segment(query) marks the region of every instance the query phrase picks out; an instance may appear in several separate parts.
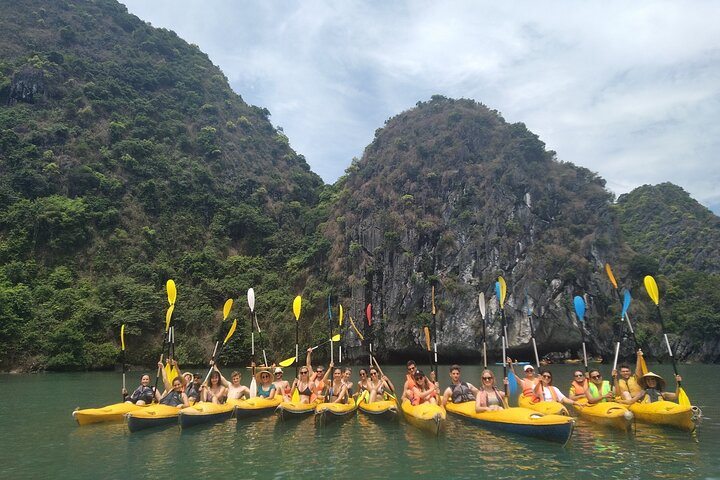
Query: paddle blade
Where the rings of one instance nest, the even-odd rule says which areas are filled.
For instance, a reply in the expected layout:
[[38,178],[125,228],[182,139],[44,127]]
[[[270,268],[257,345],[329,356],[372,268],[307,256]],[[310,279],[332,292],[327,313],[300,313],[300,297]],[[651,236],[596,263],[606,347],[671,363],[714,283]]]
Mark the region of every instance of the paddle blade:
[[574,299],[574,305],[576,314],[579,320],[584,322],[585,309],[586,307],[585,303],[582,297],[580,296],[575,296]]
[[426,346],[428,351],[431,351],[431,345],[430,338],[429,327],[425,326],[424,329],[424,334],[426,342]]
[[237,319],[234,319],[229,331],[225,338],[223,342],[223,345],[227,343],[234,333],[236,329],[237,325]]
[[247,292],[247,297],[248,305],[250,309],[251,312],[254,312],[255,304],[255,295],[254,290],[253,288],[249,288]]
[[436,313],[435,298],[435,287],[433,286],[431,290],[431,297],[432,311],[432,315],[435,315]]
[[368,304],[366,308],[366,316],[368,324],[368,326],[372,326],[372,308],[371,304]]
[[349,316],[350,322],[352,327],[358,336],[361,341],[364,341],[364,338],[360,331],[357,328],[352,318],[352,316]]
[[125,329],[125,325],[124,323],[121,327],[120,335],[121,343],[121,350],[124,351],[125,351],[124,333]]
[[508,376],[508,382],[509,392],[510,396],[515,396],[518,390],[517,379],[516,381],[515,375],[511,374],[509,375]]
[[482,319],[484,320],[486,312],[486,308],[484,292],[481,292],[479,295],[478,304]]
[[615,289],[618,289],[618,285],[616,280],[613,274],[611,267],[609,263],[605,263],[605,270],[610,281],[613,285]]
[[640,360],[640,367],[643,375],[649,372],[645,359],[643,358],[645,357],[641,357]]
[[678,392],[678,401],[679,405],[686,406],[691,406],[691,403],[685,391],[682,387],[679,387]]
[[171,304],[167,310],[166,313],[165,330],[167,333],[170,327],[171,320],[174,309],[174,304]]
[[621,320],[624,318],[627,312],[629,307],[632,300],[632,298],[629,291],[625,289],[621,316]]
[[169,363],[168,362],[165,366],[165,370],[167,375],[168,381],[168,382],[172,384],[173,380],[178,376],[178,372],[176,368]]
[[223,309],[223,320],[224,322],[227,318],[232,308],[233,303],[233,299],[228,299],[225,303]]
[[170,305],[174,305],[174,304],[176,300],[176,286],[174,280],[170,279],[166,282],[166,286],[168,301]]
[[253,376],[249,389],[250,391],[250,398],[253,398],[257,396],[257,382],[255,376]]
[[299,319],[301,311],[301,306],[302,300],[300,295],[296,296],[293,302],[293,310],[296,321],[299,321]]
[[296,357],[294,356],[280,362],[279,365],[282,367],[288,367],[295,363]]
[[332,319],[332,315],[331,302],[331,297],[332,296],[328,295],[328,316],[331,323]]
[[299,390],[296,388],[295,388],[292,395],[291,400],[294,403],[299,403],[300,399],[299,394]]
[[339,304],[339,326],[342,326],[343,322],[343,308],[341,304]]
[[497,299],[501,309],[502,309],[501,296],[501,290],[500,283],[496,281],[495,284],[495,291]]
[[500,293],[501,309],[504,308],[504,304],[506,297],[506,283],[503,277],[499,275],[498,280],[498,282],[500,286]]
[[332,342],[336,342],[340,341],[341,337],[341,335],[339,334],[337,334],[330,338]]
[[649,296],[653,302],[657,305],[659,304],[659,293],[656,281],[652,276],[649,275],[644,277],[644,284]]

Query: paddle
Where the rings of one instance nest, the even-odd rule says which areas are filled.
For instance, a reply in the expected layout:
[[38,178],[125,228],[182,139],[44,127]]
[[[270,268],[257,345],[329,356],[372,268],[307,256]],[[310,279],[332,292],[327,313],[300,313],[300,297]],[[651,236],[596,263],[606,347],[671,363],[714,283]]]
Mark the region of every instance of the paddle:
[[[627,310],[624,306],[626,302],[629,304],[630,294],[626,289],[624,293],[624,299],[621,300],[618,284],[616,280],[611,267],[609,263],[605,263],[605,269],[608,277],[615,289],[615,291],[618,296],[619,301],[621,301],[625,312],[620,319],[621,323],[623,319],[626,320],[629,329],[634,343],[634,348],[636,352],[640,349],[636,336],[628,315]],[[643,373],[647,373],[648,370],[644,358],[640,357],[641,366]]]
[[[499,302],[501,314],[502,328],[501,336],[502,338],[503,373],[503,378],[508,378],[507,369],[506,340],[506,331],[504,309],[504,298],[505,300],[502,283],[503,285],[505,283],[503,278],[499,277],[495,284],[495,290]],[[507,399],[509,392],[508,390],[509,386],[509,381],[505,386],[505,396]]]
[[351,325],[354,330],[358,336],[362,343],[363,341],[364,343],[364,337],[358,329],[355,324],[353,320],[351,315],[350,314],[349,318]]
[[[666,329],[659,305],[659,291],[655,279],[649,275],[644,277],[644,284],[649,296],[656,306],[658,317],[660,320],[664,338],[672,364],[675,375],[677,376],[678,374],[675,357],[674,356],[668,338]],[[678,403],[681,405],[690,406],[691,404],[689,398],[681,385],[681,381],[678,381]]]
[[295,297],[293,304],[293,311],[296,322],[296,337],[295,360],[295,373],[296,379],[298,376],[299,349],[299,320],[301,312],[301,308],[302,300],[300,295]]
[[[163,347],[159,362],[162,362],[164,350],[166,345],[169,346],[169,330],[177,294],[175,282],[170,278],[166,283],[166,289],[169,306],[166,312],[165,327],[163,338]],[[155,384],[153,388],[153,392],[157,391],[157,387],[160,375],[160,369],[158,369]]]
[[[225,303],[223,309],[223,323],[227,319],[232,307],[233,301],[232,299],[228,299]],[[213,352],[211,360],[211,369],[220,343],[220,338],[216,342]]]
[[207,385],[208,380],[212,372],[215,365],[215,353],[217,352],[218,355],[220,355],[224,347],[233,335],[237,327],[237,319],[234,319],[232,324],[218,352],[217,344],[210,363],[211,365],[203,383]]
[[479,309],[481,314],[483,342],[483,356],[484,368],[487,368],[486,338],[486,325],[485,320],[486,306],[485,301],[484,292],[480,292],[478,301]]
[[[625,289],[620,321],[627,317],[627,312],[629,308],[632,298],[627,290]],[[615,356],[612,371],[616,370],[619,353],[620,345],[619,339],[617,343],[616,341]],[[628,319],[628,325],[629,323],[629,317]]]
[[[122,324],[120,334],[121,343],[122,361],[122,391],[125,392],[126,390],[126,368],[125,347],[124,334],[125,328],[125,324]],[[123,393],[123,402],[126,397]]]
[[372,367],[373,347],[372,342],[373,338],[372,331],[372,307],[369,302],[366,308],[366,317],[369,329],[369,339],[368,343],[369,347],[369,366]]
[[589,371],[588,366],[587,355],[586,351],[585,330],[585,321],[584,316],[586,307],[585,302],[582,297],[578,296],[574,296],[574,305],[576,314],[579,321],[582,339],[582,344],[584,361],[586,376],[587,376]]
[[[392,382],[387,382],[388,387],[390,390],[392,395],[388,395],[396,401],[396,403],[399,403],[399,400],[391,383]],[[385,377],[385,375],[375,358],[372,358],[372,360],[379,373],[382,377]]]
[[437,382],[437,366],[438,362],[437,345],[436,317],[435,294],[435,288],[436,287],[432,286],[431,293],[431,301],[432,311],[431,309],[432,317],[432,337],[434,341],[433,346],[434,360],[433,367],[435,375],[435,379]]
[[540,368],[540,364],[537,346],[536,344],[535,331],[534,325],[532,319],[532,312],[533,310],[530,304],[528,295],[526,289],[525,295],[527,306],[527,314],[530,327],[531,331],[531,336],[537,368]]
[[[342,304],[339,304],[339,326],[340,334],[342,334],[343,318],[343,309]],[[339,345],[339,364],[342,364],[342,340]]]
[[430,334],[429,327],[424,325],[423,330],[425,338],[426,348],[428,355],[428,360],[430,368],[430,371],[433,372],[433,367],[432,354]]
[[334,349],[332,331],[332,319],[331,300],[331,296],[329,293],[328,298],[328,322],[330,341],[330,360],[334,365]]
[[259,338],[259,342],[262,350],[263,356],[264,365],[267,366],[269,365],[267,358],[266,353],[264,346],[264,339],[257,318],[257,314],[254,308],[255,306],[255,297],[254,288],[249,288],[247,294],[248,304],[253,318],[255,323],[255,328],[257,329]]
[[[310,350],[313,351],[331,342],[341,341],[341,334],[337,334],[327,340],[311,348]],[[295,362],[295,356],[292,356],[278,363],[282,367],[287,367],[291,365]]]

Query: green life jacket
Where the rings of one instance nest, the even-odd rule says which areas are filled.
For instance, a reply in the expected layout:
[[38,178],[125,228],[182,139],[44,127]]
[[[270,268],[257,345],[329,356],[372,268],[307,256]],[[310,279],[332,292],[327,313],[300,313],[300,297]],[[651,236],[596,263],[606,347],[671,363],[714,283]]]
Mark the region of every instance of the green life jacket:
[[[602,395],[603,396],[612,391],[608,380],[604,380],[601,385]],[[593,382],[589,382],[589,386],[588,387],[590,392],[593,397],[601,396],[598,392],[597,386]],[[607,402],[607,399],[603,398],[600,402]]]

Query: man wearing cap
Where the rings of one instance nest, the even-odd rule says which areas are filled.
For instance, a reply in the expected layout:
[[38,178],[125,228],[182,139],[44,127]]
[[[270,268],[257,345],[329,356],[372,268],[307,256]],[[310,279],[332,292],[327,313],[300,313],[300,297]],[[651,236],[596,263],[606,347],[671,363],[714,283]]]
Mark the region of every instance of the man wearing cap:
[[283,370],[279,367],[274,368],[274,380],[273,384],[275,385],[277,392],[283,395],[284,401],[290,401],[290,396],[291,390],[290,385],[288,381],[283,379]]
[[525,365],[524,369],[525,378],[520,378],[515,372],[513,366],[512,359],[508,357],[506,362],[509,364],[511,371],[521,388],[523,395],[529,398],[534,398],[534,390],[540,378],[535,375],[534,367],[531,365]]

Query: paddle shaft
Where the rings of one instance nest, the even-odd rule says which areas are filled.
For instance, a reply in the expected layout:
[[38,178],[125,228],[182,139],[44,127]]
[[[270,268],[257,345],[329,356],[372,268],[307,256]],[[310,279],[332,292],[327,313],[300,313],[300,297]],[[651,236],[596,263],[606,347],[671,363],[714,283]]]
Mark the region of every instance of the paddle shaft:
[[[675,375],[677,376],[678,374],[675,357],[674,356],[668,338],[666,329],[659,305],[656,305],[657,312],[661,325],[665,342],[667,347]],[[678,386],[681,387],[681,382],[678,381]]]
[[437,335],[436,318],[435,295],[435,289],[433,285],[431,294],[432,296],[432,334],[433,356],[433,363],[430,370],[435,372],[435,378],[437,381],[437,365],[438,361],[437,346]]
[[[507,340],[506,325],[506,321],[504,312],[504,308],[501,308],[502,334],[502,344],[503,366],[503,378],[507,378],[508,375],[507,370],[507,363],[506,344]],[[508,384],[503,382],[504,386],[505,397],[508,398]]]

